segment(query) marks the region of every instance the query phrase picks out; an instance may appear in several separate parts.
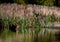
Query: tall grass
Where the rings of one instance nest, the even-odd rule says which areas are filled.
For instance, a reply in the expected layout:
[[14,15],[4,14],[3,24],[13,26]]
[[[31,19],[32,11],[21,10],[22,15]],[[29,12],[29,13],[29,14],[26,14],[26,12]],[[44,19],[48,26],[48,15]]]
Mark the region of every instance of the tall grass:
[[[54,38],[52,36],[55,36],[50,33],[47,30],[45,31],[44,32],[42,31],[42,26],[44,26],[41,20],[41,19],[38,19],[36,17],[33,16],[32,18],[29,19],[29,18],[22,19],[20,17],[4,17],[4,18],[2,18],[3,24],[4,25],[4,30],[1,35],[0,38],[2,39],[2,42],[53,42],[53,40]],[[11,30],[9,30],[9,24],[16,24],[16,23],[18,24],[19,28],[18,28],[18,35],[16,35],[16,32],[13,32]],[[44,33],[44,36],[41,35],[42,34],[42,32]],[[51,20],[48,20],[48,18],[47,19],[48,20],[47,22]],[[53,19],[52,21],[54,21]],[[52,38],[53,38],[53,39]]]

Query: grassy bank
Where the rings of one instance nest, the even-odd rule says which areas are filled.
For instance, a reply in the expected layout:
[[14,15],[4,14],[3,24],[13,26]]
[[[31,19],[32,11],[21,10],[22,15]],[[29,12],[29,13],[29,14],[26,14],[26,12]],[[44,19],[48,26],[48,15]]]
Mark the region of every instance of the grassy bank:
[[[32,17],[31,18],[24,18],[24,19],[21,19],[20,17],[4,17],[4,18],[0,19],[0,22],[2,22],[1,25],[0,25],[3,29],[1,29],[1,31],[0,31],[1,33],[0,33],[0,38],[1,40],[0,40],[1,42],[56,42],[54,41],[55,40],[55,37],[54,37],[53,33],[48,31],[48,30],[45,29],[44,30],[42,30],[43,29],[42,27],[48,24],[50,22],[51,23],[54,22],[56,19],[54,16],[46,16],[44,17],[46,19],[44,23],[43,22],[44,20],[39,17],[35,17],[35,16]],[[17,26],[18,26],[18,29],[16,30]],[[44,23],[45,23],[45,24]],[[18,32],[17,32],[18,31]]]

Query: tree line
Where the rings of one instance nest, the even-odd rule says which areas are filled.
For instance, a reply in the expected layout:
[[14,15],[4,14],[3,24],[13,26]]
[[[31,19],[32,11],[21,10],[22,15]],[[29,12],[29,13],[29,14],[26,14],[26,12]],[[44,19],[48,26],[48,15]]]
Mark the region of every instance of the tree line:
[[13,3],[24,4],[36,4],[41,5],[52,6],[56,6],[60,7],[60,0],[0,0],[0,3]]

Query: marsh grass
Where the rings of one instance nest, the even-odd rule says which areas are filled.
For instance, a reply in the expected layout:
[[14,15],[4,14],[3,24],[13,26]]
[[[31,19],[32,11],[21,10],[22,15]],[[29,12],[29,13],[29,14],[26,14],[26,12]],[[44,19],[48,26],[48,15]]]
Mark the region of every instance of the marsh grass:
[[[42,30],[42,26],[45,26],[41,23],[43,22],[39,19],[35,19],[37,18],[33,17],[30,19],[27,18],[23,19],[22,19],[18,17],[5,17],[3,18],[2,19],[2,20],[4,24],[3,23],[4,27],[4,30],[1,35],[0,37],[2,40],[2,42],[53,42],[54,40],[53,41],[54,37],[52,36],[54,36],[50,31],[50,34],[47,30],[45,31],[44,31],[44,36],[42,36],[42,33],[43,31],[40,30]],[[16,32],[13,32],[9,30],[9,24],[16,24],[16,22],[19,26],[18,33],[18,35],[16,35]],[[52,17],[47,17],[46,20],[47,18],[46,23],[50,21],[50,22],[54,22],[54,20],[55,22],[54,17],[50,16]],[[53,18],[53,19],[52,20],[52,18]]]

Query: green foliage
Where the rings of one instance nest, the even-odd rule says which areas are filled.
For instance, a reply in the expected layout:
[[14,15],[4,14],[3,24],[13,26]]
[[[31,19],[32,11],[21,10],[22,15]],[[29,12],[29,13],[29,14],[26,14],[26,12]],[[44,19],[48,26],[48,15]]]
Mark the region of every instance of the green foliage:
[[53,6],[54,4],[54,0],[14,0],[14,2],[21,4],[37,4],[42,5]]
[[57,16],[57,21],[60,22],[60,15],[58,18]]
[[53,6],[54,4],[54,0],[38,0],[37,3],[40,4],[48,6]]
[[45,5],[49,6],[53,6],[54,4],[54,0],[27,0],[28,3],[33,4]]
[[56,15],[50,15],[46,16],[46,23],[50,22],[54,22],[58,19],[54,16]]
[[43,2],[43,4],[49,6],[53,6],[54,4],[54,0],[47,0]]
[[52,6],[56,6],[60,7],[60,0],[0,0],[1,3],[5,3],[3,2],[9,3],[7,2],[13,3],[24,4],[24,5],[27,4],[34,4],[41,5]]
[[15,3],[21,4],[25,4],[25,1],[23,0],[14,0]]

